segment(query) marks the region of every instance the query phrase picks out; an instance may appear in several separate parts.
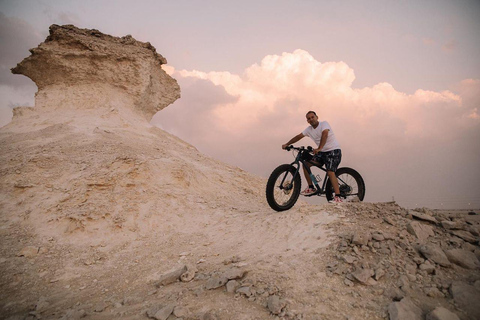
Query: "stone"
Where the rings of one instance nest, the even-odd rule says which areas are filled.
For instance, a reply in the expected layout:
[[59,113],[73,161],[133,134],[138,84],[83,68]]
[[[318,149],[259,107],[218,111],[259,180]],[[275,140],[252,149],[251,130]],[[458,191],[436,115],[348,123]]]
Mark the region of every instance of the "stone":
[[187,316],[189,313],[189,312],[188,308],[181,306],[175,306],[172,313],[175,317],[179,318],[183,318]]
[[461,229],[463,225],[463,222],[457,221],[443,220],[445,221],[441,221],[441,224],[444,229],[449,230]]
[[246,273],[246,270],[244,270],[236,268],[233,268],[228,270],[223,273],[223,276],[229,280],[240,279],[244,277]]
[[27,246],[23,248],[22,248],[20,252],[16,255],[20,257],[23,256],[27,258],[31,258],[36,256],[38,254],[39,248],[34,246]]
[[247,297],[253,296],[252,295],[252,293],[250,287],[246,286],[245,286],[238,288],[235,292],[246,296]]
[[454,230],[449,232],[452,234],[468,242],[473,243],[477,243],[478,241],[479,240],[468,231],[460,230]]
[[427,287],[429,288],[425,288],[424,291],[427,296],[436,298],[440,298],[444,297],[444,294],[436,287]]
[[423,271],[427,272],[427,274],[433,274],[435,271],[435,265],[431,263],[429,262],[431,261],[426,260],[425,262],[420,265],[419,264],[419,269]]
[[439,246],[431,244],[427,245],[421,245],[418,249],[422,255],[426,258],[431,260],[436,263],[444,267],[449,267],[452,265],[451,264],[443,251]]
[[238,281],[234,280],[231,280],[226,283],[226,291],[230,293],[234,293],[235,291],[239,286],[239,285]]
[[204,314],[203,315],[201,319],[202,320],[219,320],[219,318],[211,311],[209,311]]
[[389,224],[393,226],[395,225],[395,222],[389,217],[384,217],[384,221]]
[[475,287],[462,282],[453,282],[450,288],[450,292],[456,305],[461,309],[467,313],[471,318],[476,319],[480,319],[480,310],[479,306],[480,296],[480,292]]
[[460,318],[454,313],[447,309],[443,307],[437,307],[431,312],[426,316],[426,320],[460,320]]
[[469,269],[476,269],[480,268],[480,263],[474,253],[466,250],[460,249],[453,249],[445,251],[445,253],[449,261],[464,268]]
[[420,220],[428,222],[435,224],[437,224],[437,220],[433,217],[427,214],[417,212],[413,211],[410,211],[410,213],[414,219]]
[[343,255],[343,259],[346,263],[350,264],[353,264],[357,259],[354,257],[350,255],[345,255],[344,257]]
[[215,275],[208,280],[206,284],[206,289],[209,290],[218,288],[223,286],[227,283],[228,279],[228,278],[222,275]]
[[388,307],[388,312],[391,320],[423,320],[422,314],[422,310],[414,304],[410,298],[406,297],[399,302],[392,302]]
[[382,233],[378,232],[374,232],[372,235],[372,239],[376,240],[377,241],[381,241],[385,240],[385,236]]
[[180,276],[180,280],[183,282],[188,282],[192,281],[195,277],[196,271],[197,273],[197,268],[193,265],[189,265],[187,266],[186,267],[186,271]]
[[184,274],[187,270],[187,266],[184,265],[180,267],[173,269],[170,271],[161,275],[159,279],[155,284],[158,287],[167,285],[175,282],[179,280],[183,273]]
[[428,225],[422,223],[418,221],[413,221],[409,223],[407,227],[407,231],[411,234],[417,237],[418,240],[422,243],[426,242],[426,241],[430,236],[434,236],[434,232],[432,227]]
[[154,319],[159,320],[167,320],[167,318],[171,315],[173,311],[175,306],[173,305],[167,305],[165,306],[161,306],[153,308],[147,311],[147,316]]
[[381,279],[385,274],[385,271],[381,268],[377,268],[375,271],[374,277],[377,281]]
[[371,277],[374,275],[374,271],[370,269],[358,269],[352,273],[353,278],[360,283],[364,285],[375,285],[376,281]]
[[276,295],[272,295],[268,297],[267,302],[267,306],[270,312],[275,315],[279,315],[282,311],[282,310],[286,305],[286,304],[285,300],[281,299]]
[[352,243],[356,245],[367,245],[368,243],[371,239],[371,234],[367,232],[362,232],[358,231],[354,233],[352,239]]

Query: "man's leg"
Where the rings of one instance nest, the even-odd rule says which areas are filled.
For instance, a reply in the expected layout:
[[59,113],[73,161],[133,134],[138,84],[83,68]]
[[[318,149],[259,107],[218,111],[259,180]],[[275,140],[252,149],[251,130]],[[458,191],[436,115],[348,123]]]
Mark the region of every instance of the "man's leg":
[[307,165],[309,169],[311,166],[310,164],[306,163],[305,164],[303,167],[303,170],[305,178],[309,186],[313,186],[313,183],[311,178],[306,168]]
[[334,191],[336,195],[340,194],[338,180],[335,174],[335,172],[331,171],[327,171],[328,176],[332,184]]

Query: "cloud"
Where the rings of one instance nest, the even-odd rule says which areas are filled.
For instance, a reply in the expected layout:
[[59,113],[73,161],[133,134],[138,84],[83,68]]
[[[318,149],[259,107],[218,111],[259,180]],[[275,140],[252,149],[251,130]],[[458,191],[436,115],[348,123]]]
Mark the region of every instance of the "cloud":
[[13,75],[10,70],[12,68],[30,54],[28,50],[33,47],[35,47],[43,40],[41,35],[36,32],[32,26],[22,19],[7,16],[0,12],[0,91],[0,127],[10,122],[12,115],[12,107],[21,105],[24,106],[33,106],[33,96],[37,89],[34,83],[27,77],[20,75]]
[[8,17],[0,12],[0,85],[20,86],[29,85],[30,80],[23,76],[15,75],[11,74],[10,69],[14,67],[22,60],[30,54],[28,50],[31,48],[35,47],[43,40],[40,34],[37,33],[32,26],[25,21],[21,19],[13,17]]
[[[240,75],[223,72],[208,72],[180,70],[172,70],[172,75],[178,79],[182,88],[182,98],[172,106],[165,109],[156,116],[154,123],[192,143],[202,151],[253,172],[266,176],[278,164],[292,161],[279,147],[306,127],[305,112],[315,109],[321,120],[329,120],[344,150],[344,165],[350,165],[360,169],[370,180],[371,200],[380,200],[408,192],[419,192],[431,183],[453,178],[449,171],[456,161],[454,154],[464,152],[471,154],[480,153],[478,138],[480,131],[480,121],[477,110],[480,90],[480,82],[474,79],[466,80],[455,87],[455,92],[446,90],[441,92],[418,90],[413,94],[401,93],[388,83],[380,83],[371,87],[357,89],[351,88],[355,78],[354,70],[344,62],[319,62],[305,50],[295,50],[294,52],[266,56],[260,63],[250,66]],[[459,177],[474,173],[480,178],[478,168],[468,167],[458,169]],[[406,174],[414,176],[429,171],[429,176],[405,182]],[[477,179],[468,186],[476,191],[480,186]],[[385,191],[385,186],[390,183],[391,190]],[[307,138],[300,143],[311,144]]]

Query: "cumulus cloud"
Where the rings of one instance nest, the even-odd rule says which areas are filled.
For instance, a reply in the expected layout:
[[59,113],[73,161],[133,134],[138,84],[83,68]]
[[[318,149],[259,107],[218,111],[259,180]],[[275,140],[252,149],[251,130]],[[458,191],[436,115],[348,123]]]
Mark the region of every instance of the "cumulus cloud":
[[[208,72],[180,70],[169,70],[180,82],[183,97],[174,104],[157,114],[153,122],[197,146],[201,151],[266,177],[277,164],[292,161],[279,147],[306,127],[305,112],[315,109],[321,120],[327,120],[332,126],[344,150],[344,164],[359,168],[369,181],[370,200],[383,200],[399,194],[405,195],[405,189],[412,193],[421,192],[433,183],[456,177],[448,171],[457,161],[453,155],[462,152],[478,156],[480,149],[478,138],[480,131],[480,121],[477,110],[480,90],[479,80],[466,80],[451,91],[434,92],[419,89],[413,94],[401,93],[388,83],[380,83],[371,87],[356,89],[351,87],[356,77],[354,71],[346,62],[320,62],[302,49],[293,52],[266,56],[260,63],[250,66],[240,75],[223,72]],[[472,167],[472,162],[466,161],[457,172],[462,178],[474,173],[477,182],[469,181],[468,186],[479,188],[479,169]],[[451,188],[461,190],[462,182],[454,180]],[[433,197],[435,193],[430,189],[425,193]],[[301,143],[313,144],[305,138]],[[384,190],[387,184],[391,190]]]

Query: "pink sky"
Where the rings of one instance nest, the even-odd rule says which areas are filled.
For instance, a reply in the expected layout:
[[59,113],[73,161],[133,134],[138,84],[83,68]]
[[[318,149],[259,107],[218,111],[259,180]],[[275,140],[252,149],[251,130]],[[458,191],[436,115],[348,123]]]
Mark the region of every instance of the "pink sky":
[[[83,28],[93,28],[117,36],[130,34],[138,40],[151,42],[169,62],[165,68],[182,86],[182,98],[155,116],[152,122],[196,146],[200,151],[265,177],[279,164],[292,161],[292,156],[279,147],[306,127],[305,112],[314,109],[322,120],[328,120],[342,145],[343,157],[342,165],[354,167],[362,173],[367,183],[367,201],[388,201],[395,197],[402,205],[411,206],[480,208],[480,118],[480,37],[480,3],[476,1],[311,1],[147,1],[52,1],[45,2],[1,1],[0,9],[0,126],[11,120],[11,107],[19,105],[32,105],[36,87],[27,78],[9,74],[9,69],[29,54],[28,49],[36,46],[47,37],[49,25],[71,23]],[[301,143],[310,144],[306,137]]]

